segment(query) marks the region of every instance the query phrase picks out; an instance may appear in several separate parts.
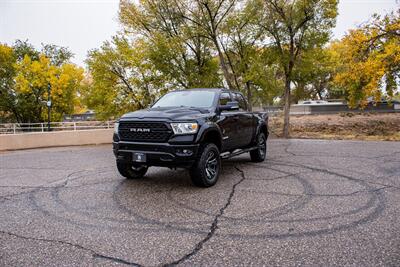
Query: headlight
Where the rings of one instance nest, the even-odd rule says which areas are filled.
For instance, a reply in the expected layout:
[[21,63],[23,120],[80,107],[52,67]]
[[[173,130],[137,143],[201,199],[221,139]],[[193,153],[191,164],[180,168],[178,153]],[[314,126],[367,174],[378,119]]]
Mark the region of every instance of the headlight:
[[198,128],[198,124],[196,123],[171,123],[171,126],[173,130],[174,134],[193,134],[197,132]]
[[114,133],[117,134],[118,134],[119,123],[117,122],[115,123],[114,124]]

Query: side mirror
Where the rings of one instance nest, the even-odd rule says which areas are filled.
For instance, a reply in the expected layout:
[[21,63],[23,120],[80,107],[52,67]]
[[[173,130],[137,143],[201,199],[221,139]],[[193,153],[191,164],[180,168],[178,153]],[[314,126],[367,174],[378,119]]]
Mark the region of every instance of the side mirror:
[[227,102],[227,104],[225,105],[220,105],[219,107],[219,111],[230,111],[239,110],[239,103],[236,101],[230,101],[232,102]]

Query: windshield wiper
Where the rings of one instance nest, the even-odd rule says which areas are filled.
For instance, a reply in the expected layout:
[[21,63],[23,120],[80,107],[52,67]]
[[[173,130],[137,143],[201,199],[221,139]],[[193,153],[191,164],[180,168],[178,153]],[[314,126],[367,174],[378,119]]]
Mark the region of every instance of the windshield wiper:
[[174,106],[164,107],[158,106],[152,107],[149,109],[165,108],[184,108],[186,109],[198,111],[203,114],[205,113],[209,113],[209,110],[205,108],[190,106],[181,105],[179,106]]
[[191,106],[187,108],[191,109],[189,110],[194,110],[198,111],[203,114],[205,113],[209,113],[208,109],[199,107],[195,107]]

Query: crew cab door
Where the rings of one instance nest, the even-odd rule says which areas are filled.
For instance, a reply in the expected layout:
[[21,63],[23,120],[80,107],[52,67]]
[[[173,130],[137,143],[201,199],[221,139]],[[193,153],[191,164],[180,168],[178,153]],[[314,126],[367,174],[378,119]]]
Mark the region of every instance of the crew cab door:
[[236,147],[243,147],[249,145],[251,141],[254,134],[254,120],[253,115],[250,111],[249,113],[247,103],[242,94],[238,93],[233,93],[233,101],[237,101],[239,104],[239,110],[235,111],[233,117],[234,115],[234,120],[237,128],[237,132],[235,133],[237,136]]
[[[235,118],[235,112],[231,111],[222,111],[220,114],[219,119],[217,123],[221,130],[222,136],[222,151],[220,152],[228,151],[235,148],[236,147],[235,142],[236,142],[237,128]],[[231,98],[231,94],[228,92],[222,92],[220,95],[219,101],[219,105],[227,105],[227,103],[232,101]]]

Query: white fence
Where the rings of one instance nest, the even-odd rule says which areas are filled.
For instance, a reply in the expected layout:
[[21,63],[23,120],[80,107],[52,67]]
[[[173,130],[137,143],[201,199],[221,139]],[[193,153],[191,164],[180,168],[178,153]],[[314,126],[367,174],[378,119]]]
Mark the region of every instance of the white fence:
[[[81,121],[77,122],[50,122],[50,131],[77,131],[82,130],[105,129],[109,129],[114,127],[114,121]],[[48,132],[48,123],[4,123],[0,125],[0,135],[7,134],[17,134],[37,132]]]

